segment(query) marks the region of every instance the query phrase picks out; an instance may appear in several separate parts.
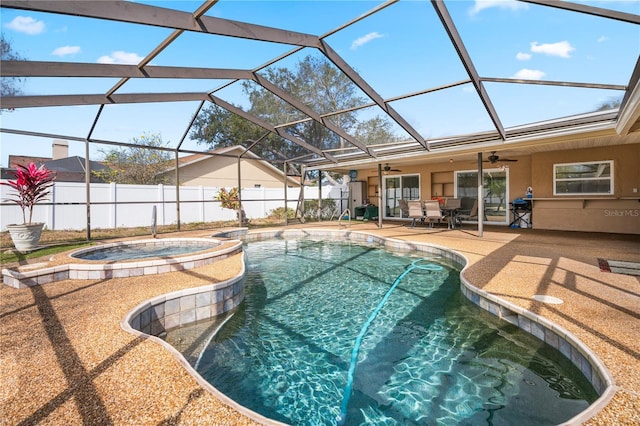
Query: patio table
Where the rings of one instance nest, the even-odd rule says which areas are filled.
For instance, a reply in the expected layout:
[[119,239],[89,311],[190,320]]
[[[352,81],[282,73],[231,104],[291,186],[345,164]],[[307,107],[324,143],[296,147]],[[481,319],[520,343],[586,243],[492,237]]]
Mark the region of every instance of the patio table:
[[441,209],[443,216],[447,218],[448,225],[448,229],[454,229],[456,228],[456,224],[455,215],[458,209],[458,207],[453,207],[441,206]]

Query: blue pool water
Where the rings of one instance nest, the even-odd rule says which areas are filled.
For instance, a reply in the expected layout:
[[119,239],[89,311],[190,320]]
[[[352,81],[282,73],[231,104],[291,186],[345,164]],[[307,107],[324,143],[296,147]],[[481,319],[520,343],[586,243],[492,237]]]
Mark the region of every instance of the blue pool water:
[[[459,271],[439,259],[421,259],[418,264],[434,266],[406,271],[417,258],[404,254],[395,254],[372,245],[308,240],[273,240],[246,244],[248,264],[244,303],[221,326],[215,322],[197,325],[169,333],[167,341],[181,341],[183,354],[193,363],[200,374],[218,389],[242,405],[272,419],[296,425],[359,425],[528,425],[558,424],[583,410],[598,397],[591,386],[570,362],[554,349],[510,324],[504,323],[467,301],[459,292]],[[348,373],[356,339],[387,293],[388,298],[363,334],[350,388]],[[204,351],[193,351],[202,341],[209,341]],[[346,401],[345,416],[341,420],[341,407]]]
[[83,250],[77,254],[73,254],[73,257],[86,260],[100,260],[117,261],[139,259],[157,257],[173,257],[184,254],[210,249],[216,247],[219,243],[215,241],[208,242],[204,241],[193,241],[181,243],[177,243],[173,241],[166,241],[158,240],[158,242],[152,243],[137,243],[125,244],[103,248],[97,248],[90,250]]

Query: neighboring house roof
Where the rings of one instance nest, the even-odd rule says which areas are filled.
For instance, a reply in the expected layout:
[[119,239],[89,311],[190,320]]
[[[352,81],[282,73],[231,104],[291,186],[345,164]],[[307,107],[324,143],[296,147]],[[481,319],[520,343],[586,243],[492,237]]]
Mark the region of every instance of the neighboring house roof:
[[[46,168],[52,170],[68,172],[85,172],[85,158],[78,156],[72,156],[70,157],[62,158],[60,159],[47,161],[44,163]],[[109,170],[109,167],[97,161],[90,160],[89,164],[91,171]]]
[[[10,156],[10,168],[3,168],[1,175],[2,179],[13,179],[12,173],[15,169],[15,165],[19,164],[26,167],[33,161],[39,168],[42,164],[48,169],[54,171],[56,175],[56,181],[63,182],[85,182],[85,157],[75,156],[52,160],[51,158],[41,157],[17,156]],[[90,169],[93,171],[108,170],[109,167],[99,162],[90,160]],[[103,180],[92,175],[91,182],[104,182]]]
[[[44,163],[45,167],[56,172],[56,181],[73,182],[85,182],[85,158],[78,156],[72,156],[55,160],[51,160]],[[89,160],[89,166],[91,171],[109,170],[109,167],[99,162],[95,161]],[[104,182],[103,180],[91,175],[91,182]]]
[[[193,154],[178,158],[179,167],[190,165],[201,161],[209,159],[215,156],[225,156],[237,158],[239,155],[244,153],[243,158],[248,157],[254,159],[264,167],[279,175],[283,175],[283,171],[277,168],[265,160],[260,160],[259,156],[250,151],[245,152],[245,148],[241,146],[230,146],[207,151],[207,153],[199,154]],[[299,176],[299,174],[290,174],[291,168],[289,168],[288,178],[294,185],[299,185],[299,180],[291,177],[292,176]],[[175,170],[175,166],[165,169],[165,173]],[[214,154],[213,156],[208,154]]]
[[35,163],[38,167],[48,161],[50,161],[53,159],[50,157],[37,157],[17,155],[9,155],[8,160],[9,160],[8,164],[10,168],[14,168],[18,165],[23,165],[21,166],[27,167],[31,162]]

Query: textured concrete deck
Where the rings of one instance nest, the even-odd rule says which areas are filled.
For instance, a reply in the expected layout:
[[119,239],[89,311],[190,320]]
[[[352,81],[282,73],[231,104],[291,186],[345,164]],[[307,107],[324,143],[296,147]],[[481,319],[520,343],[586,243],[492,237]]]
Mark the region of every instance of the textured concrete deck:
[[[0,287],[0,424],[197,424],[238,425],[255,423],[220,402],[202,388],[162,346],[124,332],[119,322],[135,305],[160,294],[232,278],[240,269],[240,254],[220,262],[195,269],[147,277],[143,276],[105,280],[68,280],[22,289]],[[465,276],[477,286],[555,322],[575,335],[596,353],[615,378],[618,389],[610,403],[587,424],[640,424],[640,278],[599,271],[598,258],[640,262],[640,240],[637,236],[556,232],[487,227],[481,239],[471,227],[461,230],[413,228],[391,223],[380,229],[370,223],[353,223],[349,229],[366,231],[390,237],[445,246],[461,252],[471,261]],[[565,300],[562,305],[550,305],[531,300],[532,295],[549,295]],[[191,232],[190,236],[209,236],[218,230]],[[308,225],[337,230],[337,223]],[[182,233],[165,237],[181,237],[188,234]]]

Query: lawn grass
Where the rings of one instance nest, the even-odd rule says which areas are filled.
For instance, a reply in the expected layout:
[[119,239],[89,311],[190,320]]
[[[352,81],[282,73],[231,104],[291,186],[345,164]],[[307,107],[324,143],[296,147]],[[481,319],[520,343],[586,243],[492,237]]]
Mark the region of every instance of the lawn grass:
[[48,246],[44,246],[28,253],[22,253],[14,249],[4,250],[0,253],[0,264],[5,265],[12,263],[19,262],[21,263],[27,260],[50,256],[62,252],[95,244],[95,243],[86,241],[85,242],[73,243],[65,243]]
[[[136,227],[132,228],[92,229],[90,242],[87,238],[86,230],[43,230],[40,241],[41,248],[29,253],[21,253],[15,250],[8,231],[0,232],[0,262],[2,266],[17,262],[26,262],[27,260],[50,256],[65,251],[92,245],[97,241],[128,237],[151,237],[152,235],[150,227]],[[211,231],[212,233],[221,228],[238,226],[238,221],[231,222],[217,222],[181,224],[180,231]],[[261,219],[259,220],[252,220],[248,226],[254,228],[273,226],[279,224],[279,219]],[[178,232],[178,225],[168,225],[164,226],[158,226],[156,231],[157,235]]]

